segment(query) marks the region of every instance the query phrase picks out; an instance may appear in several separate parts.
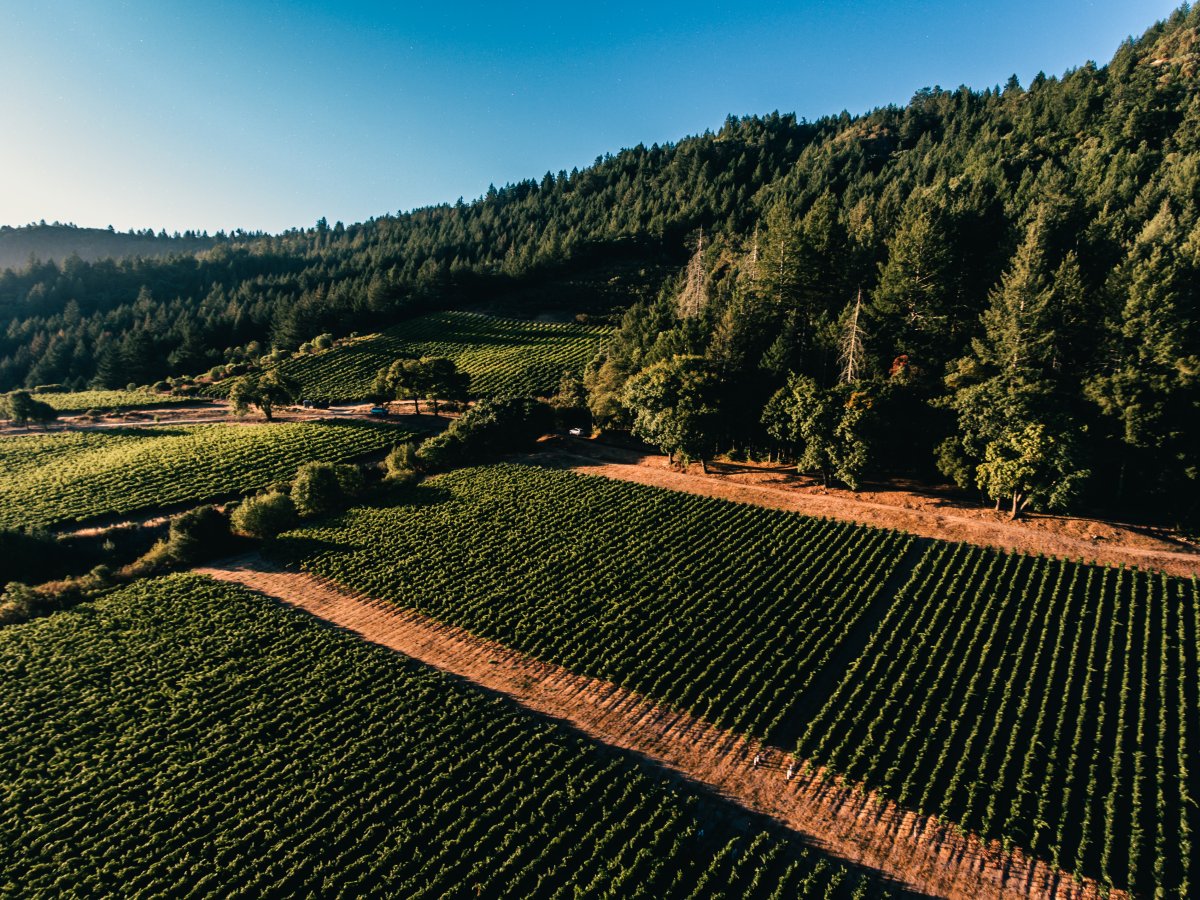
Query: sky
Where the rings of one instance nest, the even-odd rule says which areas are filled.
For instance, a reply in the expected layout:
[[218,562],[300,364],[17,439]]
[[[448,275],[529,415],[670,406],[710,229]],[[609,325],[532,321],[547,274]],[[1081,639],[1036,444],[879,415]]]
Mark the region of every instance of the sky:
[[994,86],[1015,73],[1025,85],[1039,72],[1058,74],[1092,60],[1104,64],[1124,39],[1141,33],[1180,4],[1155,0],[1012,0],[1004,3],[882,0],[728,3],[705,2],[457,3],[279,0],[185,2],[172,0],[0,0],[0,224],[19,225],[43,219],[98,227],[276,231],[312,225],[319,217],[347,222],[482,194],[497,185],[590,164],[598,156],[640,143],[664,143],[720,127],[727,114],[791,112],[808,119],[905,102],[921,87]]

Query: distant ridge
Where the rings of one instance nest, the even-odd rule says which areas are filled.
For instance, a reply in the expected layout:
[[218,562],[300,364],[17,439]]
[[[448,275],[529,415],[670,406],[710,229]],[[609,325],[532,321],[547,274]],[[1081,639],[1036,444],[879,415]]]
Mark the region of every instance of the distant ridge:
[[74,255],[87,262],[108,258],[117,259],[134,257],[155,258],[208,249],[218,240],[205,233],[190,232],[168,235],[164,230],[156,234],[152,230],[120,232],[110,229],[80,227],[72,224],[42,222],[20,227],[0,226],[0,270],[8,268],[19,270],[28,266],[31,256],[41,262],[62,262]]

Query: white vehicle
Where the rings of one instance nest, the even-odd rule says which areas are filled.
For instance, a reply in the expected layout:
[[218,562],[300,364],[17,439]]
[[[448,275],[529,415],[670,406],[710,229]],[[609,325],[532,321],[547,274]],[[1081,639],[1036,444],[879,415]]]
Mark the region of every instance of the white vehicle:
[[578,427],[571,427],[568,432],[571,436],[575,436],[577,437],[582,436],[583,432],[582,428]]

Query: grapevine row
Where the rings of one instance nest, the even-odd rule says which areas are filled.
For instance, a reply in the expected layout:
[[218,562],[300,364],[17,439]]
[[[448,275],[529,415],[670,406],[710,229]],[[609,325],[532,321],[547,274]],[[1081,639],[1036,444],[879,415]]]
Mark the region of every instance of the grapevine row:
[[382,333],[349,341],[325,352],[292,358],[281,365],[281,371],[301,384],[305,396],[341,400],[366,399],[378,371],[401,357],[446,357],[469,375],[471,397],[507,395],[549,396],[557,390],[564,370],[579,372],[596,355],[602,339],[609,333],[608,327],[507,319],[462,312],[438,312],[404,322]]
[[391,446],[405,439],[406,432],[382,424],[348,422],[344,423],[281,423],[249,426],[227,425],[156,427],[69,432],[0,438],[0,467],[6,475],[0,482],[0,527],[45,526],[252,491],[291,476],[306,461],[340,461]]
[[1,729],[0,882],[13,895],[300,896],[367,893],[409,897],[476,896],[551,897],[602,896],[879,896],[879,886],[770,829],[746,836],[725,819],[701,812],[701,799],[643,768],[404,659],[226,584],[180,575],[137,584],[71,614],[61,614],[0,632]]

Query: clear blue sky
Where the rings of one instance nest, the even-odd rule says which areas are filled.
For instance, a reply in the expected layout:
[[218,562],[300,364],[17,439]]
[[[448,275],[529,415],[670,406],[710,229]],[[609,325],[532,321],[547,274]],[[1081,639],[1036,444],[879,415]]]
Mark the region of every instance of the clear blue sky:
[[0,5],[0,225],[58,220],[93,226],[279,230],[327,217],[331,224],[481,194],[489,186],[580,165],[635,143],[665,142],[719,127],[726,115],[788,111],[807,118],[904,102],[921,86],[994,86],[1015,72],[1025,84],[1038,70],[1056,74],[1091,59],[1105,63],[1122,40],[1169,14],[1179,4],[1162,0],[1019,0],[991,3],[939,0],[775,3],[615,2],[502,4],[345,2],[118,0],[16,0]]

